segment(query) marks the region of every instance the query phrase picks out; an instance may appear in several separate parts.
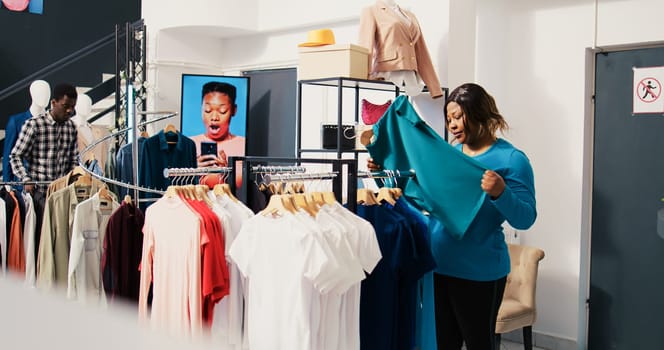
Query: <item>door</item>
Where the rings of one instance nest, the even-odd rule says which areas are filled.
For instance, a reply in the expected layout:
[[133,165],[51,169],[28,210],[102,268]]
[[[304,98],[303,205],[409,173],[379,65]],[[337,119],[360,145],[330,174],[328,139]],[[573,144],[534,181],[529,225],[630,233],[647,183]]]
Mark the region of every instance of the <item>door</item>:
[[245,75],[250,77],[250,106],[249,111],[247,139],[252,141],[247,145],[247,156],[295,157],[296,123],[297,73],[295,68],[288,69],[265,70],[244,72]]
[[664,47],[602,53],[596,54],[596,108],[595,112],[590,279],[588,345],[590,349],[604,350],[613,349],[664,349],[664,239],[657,234],[657,213],[664,205],[661,199],[664,195],[664,114],[632,115],[633,68],[664,66]]

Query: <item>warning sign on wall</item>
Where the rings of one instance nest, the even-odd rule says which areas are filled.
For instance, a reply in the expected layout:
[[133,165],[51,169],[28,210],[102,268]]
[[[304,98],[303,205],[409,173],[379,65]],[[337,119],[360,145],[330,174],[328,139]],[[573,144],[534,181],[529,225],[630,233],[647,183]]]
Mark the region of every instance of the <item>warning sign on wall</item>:
[[664,113],[664,96],[663,92],[664,74],[664,66],[659,67],[633,68],[633,114],[656,113]]

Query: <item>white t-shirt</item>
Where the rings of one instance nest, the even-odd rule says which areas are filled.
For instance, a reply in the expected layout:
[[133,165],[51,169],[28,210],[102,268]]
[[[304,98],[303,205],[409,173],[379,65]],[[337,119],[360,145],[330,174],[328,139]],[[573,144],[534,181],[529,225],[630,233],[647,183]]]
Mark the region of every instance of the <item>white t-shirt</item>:
[[321,325],[319,331],[319,339],[320,349],[331,350],[343,349],[340,345],[343,338],[340,338],[341,330],[344,326],[345,320],[341,320],[342,310],[342,303],[345,293],[354,285],[358,284],[365,278],[365,274],[353,249],[348,239],[350,232],[356,230],[346,219],[327,210],[324,205],[319,212],[316,218],[318,222],[323,223],[327,222],[328,225],[335,225],[339,229],[330,232],[340,235],[332,241],[340,258],[345,264],[344,277],[333,291],[321,296]]
[[239,205],[226,196],[217,196],[211,191],[207,194],[214,204],[213,210],[215,213],[224,212],[225,214],[220,216],[224,230],[226,257],[229,273],[230,288],[229,295],[222,299],[214,309],[214,316],[211,334],[214,338],[218,338],[224,349],[240,349],[243,342],[242,335],[243,299],[242,283],[240,273],[235,263],[233,263],[228,254],[230,247],[245,221],[254,215],[252,211],[242,205]]
[[230,248],[230,256],[241,272],[248,280],[248,295],[247,300],[249,349],[254,350],[312,350],[312,320],[320,316],[312,315],[311,303],[319,292],[313,286],[319,285],[323,270],[329,259],[319,241],[306,226],[291,213],[284,213],[276,216],[257,215],[246,221]]
[[[323,206],[324,210],[329,210],[339,216],[343,217],[354,225],[357,229],[348,232],[348,238],[362,267],[367,273],[371,273],[382,257],[375,230],[372,224],[353,213],[337,202],[331,205]],[[361,284],[357,283],[349,289],[342,298],[340,309],[341,326],[339,335],[340,343],[339,349],[360,349],[360,327],[359,323],[360,313],[360,296]]]

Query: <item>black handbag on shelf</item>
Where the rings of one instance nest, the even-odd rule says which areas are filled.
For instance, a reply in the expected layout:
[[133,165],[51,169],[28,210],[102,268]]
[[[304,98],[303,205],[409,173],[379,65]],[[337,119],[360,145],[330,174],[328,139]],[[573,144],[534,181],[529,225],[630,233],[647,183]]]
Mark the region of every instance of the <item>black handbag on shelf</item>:
[[[337,144],[338,124],[321,124],[321,131],[322,149],[337,149]],[[355,125],[344,124],[342,125],[341,146],[339,149],[344,150],[353,150],[355,147]]]

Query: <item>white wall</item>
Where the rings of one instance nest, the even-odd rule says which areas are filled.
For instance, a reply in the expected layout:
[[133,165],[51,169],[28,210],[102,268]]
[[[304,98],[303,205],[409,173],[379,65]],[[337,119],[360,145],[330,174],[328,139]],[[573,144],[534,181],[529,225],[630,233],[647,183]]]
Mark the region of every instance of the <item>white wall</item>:
[[[528,154],[535,171],[539,218],[531,230],[522,234],[521,243],[543,247],[547,256],[541,265],[538,289],[539,320],[534,327],[536,332],[585,343],[585,314],[580,301],[585,299],[587,259],[585,241],[589,232],[581,226],[588,208],[582,207],[582,201],[588,194],[583,185],[588,167],[583,156],[584,145],[591,134],[587,128],[586,69],[585,50],[596,45],[616,45],[661,40],[664,36],[664,29],[659,18],[664,11],[662,0],[559,0],[541,1],[519,0],[451,0],[442,2],[403,0],[398,3],[417,14],[433,61],[443,85],[453,87],[468,81],[475,81],[483,85],[496,97],[499,107],[512,128],[506,137]],[[143,0],[143,13],[151,36],[167,36],[149,56],[150,68],[160,96],[153,100],[156,108],[167,107],[179,111],[179,73],[236,73],[246,69],[293,67],[297,64],[297,43],[305,40],[307,31],[319,27],[332,27],[339,42],[356,42],[359,10],[374,1],[341,0],[336,2],[298,0],[282,6],[268,0],[238,2],[233,13],[223,16],[242,19],[222,27],[222,34],[204,44],[188,41],[192,24],[214,25],[206,14],[194,20],[171,1],[165,6],[162,0]],[[424,99],[420,113],[434,125],[442,125],[442,106]],[[197,5],[218,2],[196,0]],[[595,32],[595,6],[597,6],[597,32]]]
[[[593,46],[596,37],[598,46],[637,43],[660,40],[664,37],[664,29],[655,17],[664,10],[664,2],[654,0],[632,1],[619,1],[563,0],[540,2],[521,0],[480,0],[477,5],[476,32],[475,80],[486,87],[496,98],[512,129],[506,137],[529,154],[535,173],[539,216],[536,225],[521,237],[521,243],[543,247],[547,255],[541,264],[538,285],[538,320],[534,327],[537,332],[575,340],[583,347],[586,340],[585,328],[586,318],[583,302],[586,298],[588,257],[586,253],[588,233],[582,222],[587,219],[587,208],[582,207],[582,200],[589,194],[583,184],[589,168],[583,156],[584,145],[592,134],[585,129],[589,124],[584,111],[589,110],[584,88],[589,72],[586,67],[585,50]],[[451,49],[449,62],[461,59]],[[598,10],[597,32],[595,33],[595,4]]]
[[521,243],[541,247],[546,251],[546,258],[541,262],[538,283],[538,320],[533,329],[537,332],[573,340],[577,339],[578,293],[580,261],[579,242],[580,236],[583,127],[584,48],[592,45],[592,1],[577,1],[571,5],[527,1],[495,0],[478,1],[477,20],[476,80],[493,94],[501,111],[509,123],[512,130],[505,137],[529,155],[535,173],[538,216],[536,224],[521,236]]

